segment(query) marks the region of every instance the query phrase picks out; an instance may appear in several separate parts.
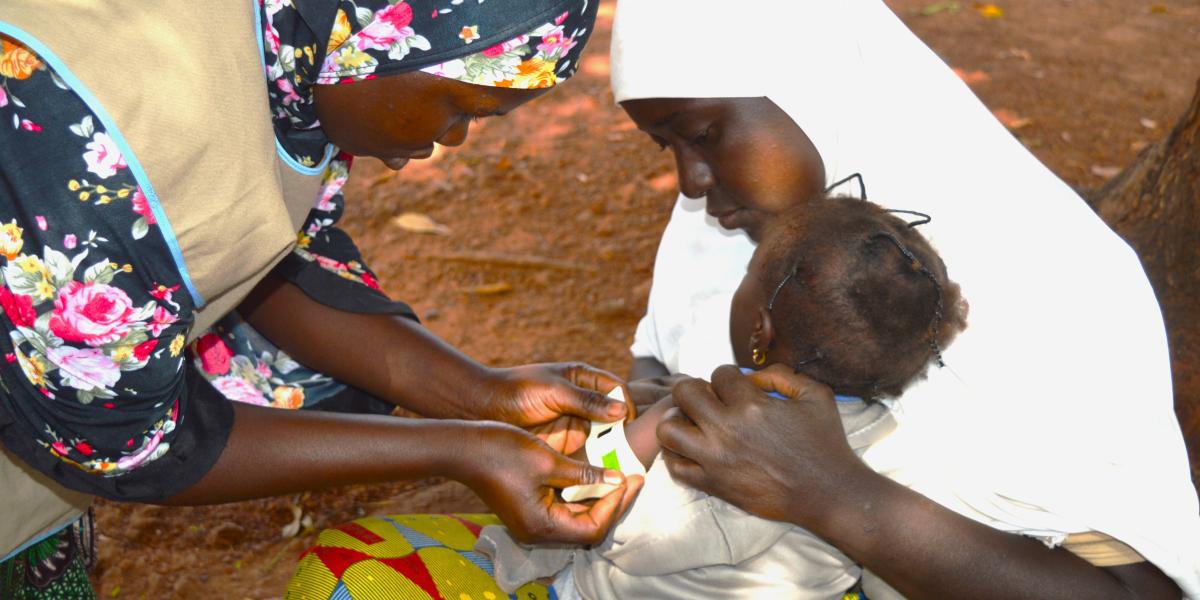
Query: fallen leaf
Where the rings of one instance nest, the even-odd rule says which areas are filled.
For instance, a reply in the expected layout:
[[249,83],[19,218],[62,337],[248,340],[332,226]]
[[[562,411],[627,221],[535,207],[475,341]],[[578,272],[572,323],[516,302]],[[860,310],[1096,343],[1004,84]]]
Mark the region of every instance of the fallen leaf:
[[1121,167],[1109,166],[1092,165],[1090,169],[1093,174],[1108,180],[1121,172]]
[[1034,121],[1030,118],[1022,117],[1007,109],[1001,108],[992,111],[994,116],[1007,128],[1013,130],[1020,129],[1029,125]]
[[985,18],[995,19],[1004,17],[1005,14],[1002,8],[994,4],[986,3],[976,3],[973,8]]
[[447,235],[451,230],[444,225],[438,223],[426,215],[419,213],[408,212],[392,219],[392,223],[397,226],[408,231],[418,233],[428,233],[442,235]]
[[1158,125],[1156,121],[1152,119],[1146,118],[1141,118],[1139,122],[1144,127],[1148,129],[1156,129]]
[[1018,138],[1026,147],[1031,149],[1039,147],[1044,143],[1040,137],[1026,137],[1022,136]]
[[921,9],[919,14],[923,16],[931,16],[943,12],[955,13],[962,9],[959,2],[947,1],[949,2],[938,2],[928,5]]
[[117,585],[112,589],[110,593],[110,597],[115,598],[119,596],[121,589],[119,585]]
[[1030,52],[1022,48],[1014,47],[1007,50],[1006,56],[1017,58],[1027,61],[1031,60],[1032,56]]
[[478,295],[498,295],[507,293],[513,291],[513,286],[506,282],[495,282],[497,283],[485,284],[471,288],[466,292]]
[[1167,12],[1167,7],[1163,5],[1156,4],[1150,6],[1150,12],[1153,14],[1162,14]]
[[281,537],[284,539],[289,539],[299,534],[301,529],[301,525],[302,509],[296,505],[292,505],[290,508],[293,515],[293,520],[281,529]]
[[965,83],[969,85],[974,85],[984,83],[990,81],[990,74],[980,70],[966,71],[957,67],[953,69],[956,75]]

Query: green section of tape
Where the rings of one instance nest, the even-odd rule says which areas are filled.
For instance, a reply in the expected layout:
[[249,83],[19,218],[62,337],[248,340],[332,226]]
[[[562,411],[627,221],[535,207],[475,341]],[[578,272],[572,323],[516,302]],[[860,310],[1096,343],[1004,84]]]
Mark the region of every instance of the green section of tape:
[[602,464],[607,469],[620,471],[621,469],[616,450],[613,450],[602,456]]

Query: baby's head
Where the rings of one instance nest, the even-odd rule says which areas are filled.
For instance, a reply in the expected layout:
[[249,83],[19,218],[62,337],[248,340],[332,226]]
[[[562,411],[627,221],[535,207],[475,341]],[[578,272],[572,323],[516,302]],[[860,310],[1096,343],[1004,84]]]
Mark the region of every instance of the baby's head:
[[828,385],[838,394],[874,398],[899,395],[907,385],[920,376],[965,326],[967,308],[956,283],[949,280],[943,261],[914,227],[871,202],[843,198],[819,198],[779,215],[764,229],[762,239],[732,303],[731,336],[738,365],[756,369],[765,364],[782,363]]

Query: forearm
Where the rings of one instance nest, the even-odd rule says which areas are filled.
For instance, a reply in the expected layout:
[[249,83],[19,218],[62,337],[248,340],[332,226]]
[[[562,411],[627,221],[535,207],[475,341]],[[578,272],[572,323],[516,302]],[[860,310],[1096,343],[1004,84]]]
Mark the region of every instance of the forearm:
[[343,312],[312,300],[298,288],[275,276],[270,276],[263,281],[239,308],[239,312],[253,327],[294,358],[306,366],[423,415],[444,418],[477,418],[475,407],[480,406],[494,372],[441,340],[419,324],[401,317]]
[[1146,576],[1153,585],[1135,585],[1136,581],[1119,579],[1117,570],[1098,569],[1062,548],[1050,549],[1037,540],[996,530],[954,513],[919,494],[863,467],[864,472],[846,479],[844,501],[824,519],[820,519],[812,530],[910,598],[968,597],[973,598],[1058,598],[1075,597],[1123,599],[1157,597],[1179,597],[1178,589],[1154,567],[1145,565],[1152,573]]
[[291,411],[234,403],[235,419],[227,444],[216,464],[195,486],[162,502],[174,505],[191,505],[230,502],[352,484],[374,483],[441,475],[455,478],[462,473],[482,425],[464,421],[442,420],[418,420],[304,411]]

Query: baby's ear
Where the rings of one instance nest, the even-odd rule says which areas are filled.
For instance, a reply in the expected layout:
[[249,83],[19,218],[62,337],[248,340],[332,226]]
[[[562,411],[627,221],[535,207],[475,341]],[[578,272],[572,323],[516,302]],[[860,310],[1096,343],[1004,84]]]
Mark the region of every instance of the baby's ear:
[[760,348],[765,351],[771,347],[775,334],[770,312],[766,307],[760,306],[756,310],[754,330],[751,339],[753,346]]

